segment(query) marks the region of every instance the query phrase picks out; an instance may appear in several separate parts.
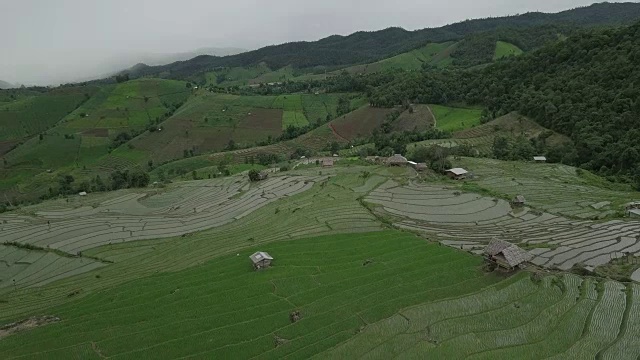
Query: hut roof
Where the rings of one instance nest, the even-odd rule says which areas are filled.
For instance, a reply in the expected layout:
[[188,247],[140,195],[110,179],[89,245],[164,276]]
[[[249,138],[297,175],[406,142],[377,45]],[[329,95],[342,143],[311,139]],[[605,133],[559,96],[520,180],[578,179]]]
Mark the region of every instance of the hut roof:
[[547,160],[546,157],[542,156],[534,156],[534,161],[545,161]]
[[461,168],[453,168],[446,171],[449,172],[450,172],[458,176],[461,175],[467,174],[468,173],[465,169]]
[[387,162],[389,163],[396,164],[405,164],[408,162],[406,158],[400,154],[396,154],[388,158]]
[[518,195],[514,198],[514,202],[519,203],[525,203],[525,197],[522,195]]
[[485,249],[485,254],[492,256],[497,256],[502,255],[505,259],[508,264],[513,267],[525,262],[531,260],[533,256],[526,251],[515,245],[503,240],[493,239]]
[[258,263],[264,260],[273,260],[273,256],[272,258],[268,253],[264,252],[256,252],[250,256],[250,258],[254,264]]
[[334,164],[334,159],[332,158],[324,158],[322,164],[324,166],[333,166]]
[[413,161],[408,161],[408,164],[415,166],[417,165],[417,163]]
[[512,245],[512,244],[506,241],[496,239],[492,239],[488,246],[485,248],[484,252],[489,255],[494,256],[498,254],[508,247]]

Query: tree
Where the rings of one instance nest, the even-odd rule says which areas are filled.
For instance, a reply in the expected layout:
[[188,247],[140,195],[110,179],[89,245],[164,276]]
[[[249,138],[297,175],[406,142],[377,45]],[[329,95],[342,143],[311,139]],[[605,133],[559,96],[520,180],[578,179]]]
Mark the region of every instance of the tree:
[[129,81],[130,78],[128,73],[126,73],[122,74],[116,75],[115,79],[117,83],[122,83],[128,81]]
[[74,177],[71,175],[64,175],[59,178],[59,192],[62,194],[69,194],[73,191],[72,190],[71,184],[75,181]]
[[332,141],[330,145],[330,150],[332,154],[333,154],[337,153],[340,149],[340,144],[336,141]]
[[249,178],[251,182],[255,182],[260,180],[260,175],[258,171],[254,169],[251,169],[248,174]]
[[504,159],[508,158],[510,150],[509,147],[509,141],[507,137],[500,135],[494,138],[492,149],[493,155],[498,159]]
[[338,102],[336,110],[337,115],[340,116],[344,115],[350,112],[351,110],[350,105],[350,101],[345,96],[341,96],[338,100]]

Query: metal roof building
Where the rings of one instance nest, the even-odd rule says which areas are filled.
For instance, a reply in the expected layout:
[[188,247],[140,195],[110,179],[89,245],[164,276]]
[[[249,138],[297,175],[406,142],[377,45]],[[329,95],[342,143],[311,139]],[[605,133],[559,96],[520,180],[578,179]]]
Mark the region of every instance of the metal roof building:
[[273,258],[271,255],[266,252],[259,251],[249,256],[252,262],[255,269],[257,270],[269,267]]

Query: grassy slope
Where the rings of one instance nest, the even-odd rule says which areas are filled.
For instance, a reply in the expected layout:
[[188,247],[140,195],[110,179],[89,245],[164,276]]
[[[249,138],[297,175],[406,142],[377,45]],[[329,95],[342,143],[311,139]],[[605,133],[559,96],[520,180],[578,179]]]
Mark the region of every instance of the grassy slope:
[[482,113],[482,110],[465,108],[457,108],[438,105],[429,105],[436,120],[436,127],[441,130],[452,132],[459,131],[479,125]]
[[494,60],[510,56],[515,56],[520,55],[524,52],[514,44],[501,41],[497,41],[494,57]]

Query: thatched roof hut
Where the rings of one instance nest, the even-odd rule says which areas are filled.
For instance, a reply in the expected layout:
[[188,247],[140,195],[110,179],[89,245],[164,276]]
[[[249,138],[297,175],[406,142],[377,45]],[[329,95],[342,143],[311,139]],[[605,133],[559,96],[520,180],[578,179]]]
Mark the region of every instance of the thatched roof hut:
[[387,165],[392,166],[402,166],[407,165],[408,161],[405,157],[400,154],[395,154],[387,159]]
[[526,251],[515,245],[503,240],[493,239],[485,249],[484,252],[485,256],[491,261],[496,263],[497,265],[507,269],[512,269],[521,265],[531,260],[534,257]]

